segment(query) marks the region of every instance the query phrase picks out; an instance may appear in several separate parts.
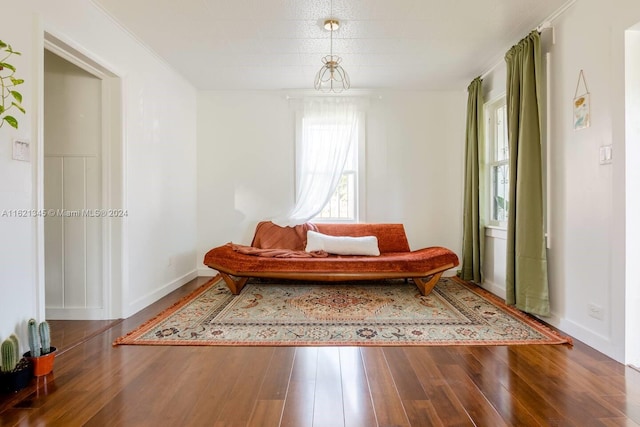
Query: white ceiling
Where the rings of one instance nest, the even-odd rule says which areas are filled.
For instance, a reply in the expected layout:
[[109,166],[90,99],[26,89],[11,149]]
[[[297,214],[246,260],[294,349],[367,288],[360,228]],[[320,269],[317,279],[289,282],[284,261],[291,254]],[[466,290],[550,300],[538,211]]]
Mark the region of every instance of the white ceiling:
[[[201,90],[253,89],[312,89],[314,76],[322,64],[321,57],[329,54],[329,32],[322,28],[323,21],[330,16],[331,0],[93,0]],[[383,88],[424,90],[463,89],[475,77],[500,61],[507,49],[562,6],[567,0],[333,0],[333,16],[341,20],[341,27],[334,35],[334,53],[343,57],[342,65],[350,76],[352,88],[372,89]]]

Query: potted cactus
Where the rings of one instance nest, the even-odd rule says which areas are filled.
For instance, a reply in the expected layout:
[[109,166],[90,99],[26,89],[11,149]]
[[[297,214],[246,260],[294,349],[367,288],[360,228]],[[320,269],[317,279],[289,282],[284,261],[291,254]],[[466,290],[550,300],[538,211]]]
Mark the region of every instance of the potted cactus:
[[16,392],[22,389],[28,385],[33,375],[32,366],[28,360],[20,357],[19,341],[16,335],[12,335],[3,341],[0,347],[0,393],[7,393]]
[[29,345],[30,351],[23,355],[32,362],[35,376],[43,376],[49,374],[53,369],[56,348],[50,345],[50,328],[48,322],[44,321],[38,324],[35,319],[28,320],[28,327]]

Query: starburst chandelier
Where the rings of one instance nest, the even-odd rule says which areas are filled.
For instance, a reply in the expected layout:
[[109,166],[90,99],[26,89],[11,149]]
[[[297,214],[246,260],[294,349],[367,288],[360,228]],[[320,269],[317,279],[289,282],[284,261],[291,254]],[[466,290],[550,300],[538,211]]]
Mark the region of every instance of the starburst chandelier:
[[[316,75],[314,85],[315,89],[324,92],[331,92],[338,93],[350,88],[350,81],[347,73],[340,64],[343,61],[341,57],[333,55],[333,32],[339,29],[340,23],[338,20],[332,17],[324,21],[324,28],[330,32],[330,54],[322,58],[323,65]],[[331,4],[331,15],[333,14],[332,9],[332,1]]]

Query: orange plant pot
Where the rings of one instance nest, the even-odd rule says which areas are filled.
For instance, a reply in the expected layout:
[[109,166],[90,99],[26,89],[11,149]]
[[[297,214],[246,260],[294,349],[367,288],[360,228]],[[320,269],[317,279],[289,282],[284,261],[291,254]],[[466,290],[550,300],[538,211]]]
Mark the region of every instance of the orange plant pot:
[[51,346],[51,352],[41,356],[37,357],[31,357],[31,353],[30,351],[24,354],[24,357],[28,358],[31,362],[33,366],[34,376],[38,377],[40,376],[44,376],[52,372],[54,363],[56,348]]

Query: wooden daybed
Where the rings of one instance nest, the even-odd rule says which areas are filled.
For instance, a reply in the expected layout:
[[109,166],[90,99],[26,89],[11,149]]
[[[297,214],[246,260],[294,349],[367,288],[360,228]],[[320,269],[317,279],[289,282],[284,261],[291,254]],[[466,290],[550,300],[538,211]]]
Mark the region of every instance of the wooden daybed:
[[327,281],[362,280],[397,278],[411,278],[424,296],[430,293],[444,271],[455,267],[459,264],[458,257],[451,250],[441,247],[432,247],[411,251],[402,224],[309,224],[293,227],[279,227],[270,222],[262,222],[257,225],[251,248],[276,248],[283,246],[281,238],[273,240],[268,237],[275,227],[281,235],[284,230],[287,249],[295,251],[304,251],[306,240],[306,232],[309,226],[321,233],[332,236],[377,236],[380,256],[330,255],[323,257],[295,257],[275,257],[257,256],[239,252],[238,245],[228,244],[211,249],[204,257],[204,264],[213,269],[217,270],[233,294],[237,296],[250,277]]

